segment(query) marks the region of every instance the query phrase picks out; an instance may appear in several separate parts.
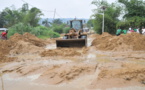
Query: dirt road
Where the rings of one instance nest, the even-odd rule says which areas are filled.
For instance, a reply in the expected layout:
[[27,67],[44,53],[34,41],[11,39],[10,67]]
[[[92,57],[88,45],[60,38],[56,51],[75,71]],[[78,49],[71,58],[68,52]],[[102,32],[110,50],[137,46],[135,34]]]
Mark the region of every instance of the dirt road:
[[[55,48],[55,39],[41,40],[30,34],[26,33],[27,34],[21,35],[17,34],[11,37],[10,40],[5,41],[1,41],[2,46],[0,49],[1,50],[0,54],[1,58],[0,67],[1,77],[3,82],[4,90],[98,90],[102,89],[113,90],[119,89],[124,90],[145,90],[145,48],[142,46],[145,46],[145,36],[140,35],[135,33],[118,37],[110,35],[106,33],[102,35],[90,35],[88,39],[88,47],[78,48]],[[7,48],[4,53],[1,51]],[[0,86],[3,84],[0,82]]]

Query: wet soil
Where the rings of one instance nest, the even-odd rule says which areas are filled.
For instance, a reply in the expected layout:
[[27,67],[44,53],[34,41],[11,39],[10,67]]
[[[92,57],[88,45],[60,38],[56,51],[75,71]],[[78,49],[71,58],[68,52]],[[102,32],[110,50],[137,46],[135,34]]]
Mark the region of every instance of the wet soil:
[[[4,90],[101,90],[105,89],[110,90],[122,89],[120,90],[145,90],[145,54],[144,47],[141,51],[140,48],[143,46],[138,47],[132,46],[128,44],[124,41],[124,43],[115,45],[119,46],[113,48],[111,44],[110,47],[107,42],[100,41],[107,37],[111,40],[117,36],[112,36],[108,34],[100,35],[94,34],[88,36],[88,47],[78,48],[56,48],[54,39],[49,39],[45,41],[39,39],[34,36],[28,34],[24,34],[22,38],[18,35],[12,36],[14,37],[10,39],[16,39],[20,38],[14,46],[9,43],[12,41],[2,41],[7,45],[3,45],[3,48],[0,48],[2,51],[5,47],[9,47],[5,53],[0,52],[3,57],[5,57],[2,62],[0,62],[0,73],[1,78],[0,85],[1,87],[3,81]],[[141,36],[140,38],[138,34],[133,34],[133,37],[137,38],[137,35],[143,42],[145,37]],[[122,36],[119,38],[124,37],[128,38],[132,36]],[[43,45],[38,44],[36,43],[42,41]],[[104,43],[106,48],[100,45]],[[113,40],[108,43],[113,43]],[[98,38],[100,40],[95,40]],[[0,86],[0,90],[2,89]]]

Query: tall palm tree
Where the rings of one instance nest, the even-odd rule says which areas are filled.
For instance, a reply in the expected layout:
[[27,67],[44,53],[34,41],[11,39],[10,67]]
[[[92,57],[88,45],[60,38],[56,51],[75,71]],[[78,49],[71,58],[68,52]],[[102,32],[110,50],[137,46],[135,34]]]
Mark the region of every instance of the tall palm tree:
[[48,20],[48,18],[46,19],[41,23],[45,25],[43,26],[49,27],[50,25],[49,26],[50,22]]

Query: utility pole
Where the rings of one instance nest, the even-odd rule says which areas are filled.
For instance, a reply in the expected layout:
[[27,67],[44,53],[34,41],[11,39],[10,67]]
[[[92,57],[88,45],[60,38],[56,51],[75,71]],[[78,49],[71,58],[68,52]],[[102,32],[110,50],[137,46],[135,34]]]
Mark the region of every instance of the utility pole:
[[103,18],[102,22],[103,20],[102,25],[102,33],[104,33],[104,12],[106,8],[107,7],[103,6],[101,8],[103,11]]
[[56,12],[56,8],[54,11],[53,21],[54,21]]
[[102,33],[104,33],[104,10],[103,12],[103,17],[102,28]]

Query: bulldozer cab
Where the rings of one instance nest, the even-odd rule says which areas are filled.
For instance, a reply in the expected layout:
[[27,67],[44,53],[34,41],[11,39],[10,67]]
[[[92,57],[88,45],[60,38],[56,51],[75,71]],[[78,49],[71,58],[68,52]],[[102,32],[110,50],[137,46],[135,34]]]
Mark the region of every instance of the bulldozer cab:
[[70,23],[70,27],[75,29],[76,31],[84,29],[83,28],[83,24],[82,20],[71,20]]

